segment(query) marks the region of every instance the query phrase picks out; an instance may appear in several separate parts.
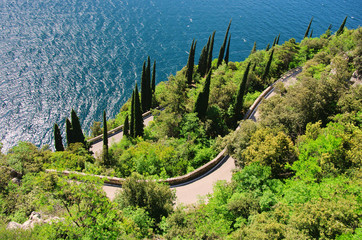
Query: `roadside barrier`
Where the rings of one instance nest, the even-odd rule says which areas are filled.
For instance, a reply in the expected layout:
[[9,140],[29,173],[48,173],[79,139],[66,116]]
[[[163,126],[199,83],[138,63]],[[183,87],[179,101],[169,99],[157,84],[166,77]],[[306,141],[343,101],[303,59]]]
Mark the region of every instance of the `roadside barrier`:
[[[171,185],[176,185],[188,182],[193,180],[201,176],[209,171],[222,161],[226,156],[227,149],[225,147],[215,158],[202,166],[191,172],[187,174],[180,176],[156,181],[161,182]],[[293,75],[298,73],[302,71],[302,66],[297,68],[293,69],[282,75],[282,77],[280,78],[270,86],[264,90],[258,98],[254,102],[245,115],[243,120],[249,119],[252,114],[257,108],[260,104],[263,99],[273,90],[273,86],[278,82],[283,81]],[[100,175],[95,175],[72,171],[62,171],[60,172],[56,170],[48,169],[47,168],[46,172],[56,172],[66,176],[73,175],[92,176],[104,179],[104,183],[121,186],[125,179],[123,178],[112,177]],[[113,135],[123,130],[123,125],[109,131],[108,132],[109,135],[113,134]],[[94,138],[88,140],[88,142],[94,143],[102,140],[103,134]],[[143,114],[144,119],[151,116],[151,110]],[[240,125],[234,130],[240,129]]]

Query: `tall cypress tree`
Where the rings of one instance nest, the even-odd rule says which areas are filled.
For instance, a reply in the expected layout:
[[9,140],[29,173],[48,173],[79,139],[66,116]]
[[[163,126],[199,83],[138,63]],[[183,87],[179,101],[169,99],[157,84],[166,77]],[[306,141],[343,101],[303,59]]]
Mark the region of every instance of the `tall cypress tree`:
[[135,108],[134,110],[135,96],[135,91],[133,90],[131,103],[131,107],[130,122],[130,136],[133,137],[134,135],[134,116]]
[[190,49],[187,65],[186,76],[188,85],[192,84],[193,71],[194,67],[194,52],[196,47],[196,43],[194,39],[193,40]]
[[127,115],[124,122],[123,129],[123,135],[128,137],[130,134],[129,130],[130,126],[129,123],[129,119],[128,115]]
[[201,75],[202,78],[205,74],[206,67],[205,58],[207,61],[207,53],[206,46],[204,46],[201,52],[199,60],[197,72]]
[[212,63],[213,45],[214,47],[214,39],[216,31],[214,31],[211,38],[210,44],[208,50],[208,54],[207,65],[206,72],[204,73],[208,73],[210,71]]
[[199,74],[200,72],[201,77],[203,77],[205,76],[208,65],[208,55],[210,44],[211,38],[211,34],[208,39],[208,40],[207,44],[203,47],[199,60],[198,69]]
[[83,143],[85,147],[86,144],[84,135],[82,131],[80,122],[78,117],[74,109],[72,109],[71,114],[71,123],[73,131],[74,141],[77,142]]
[[270,46],[269,42],[265,50],[265,51],[269,51],[270,47]]
[[222,61],[224,57],[225,47],[226,49],[227,40],[229,33],[229,31],[232,20],[230,20],[224,39],[223,43],[220,49],[218,58],[217,67],[222,64]]
[[240,84],[236,99],[235,98],[234,109],[234,114],[233,119],[234,117],[235,122],[241,119],[242,116],[241,115],[243,104],[243,99],[246,91],[247,85],[248,75],[251,63],[252,62],[249,62],[243,76],[243,78]]
[[152,74],[151,87],[151,88],[153,95],[155,91],[156,79],[156,61],[154,61]]
[[151,100],[150,98],[151,103],[150,108],[156,107],[157,105],[155,95],[156,76],[156,61],[154,61],[152,74],[151,83],[151,88],[150,86],[151,92]]
[[54,136],[55,150],[58,151],[64,151],[64,147],[63,145],[62,138],[59,128],[59,127],[55,122],[54,127]]
[[150,85],[147,79],[146,61],[144,61],[143,65],[141,81],[141,97],[142,111],[145,112],[149,109],[147,109],[148,103],[147,104],[148,99],[148,95],[149,89],[148,89]]
[[346,16],[340,27],[336,33],[336,37],[337,36],[341,35],[344,31],[344,27],[346,23],[347,19],[348,16]]
[[148,85],[147,88],[147,111],[151,109],[152,101],[152,91],[151,76],[151,72],[150,67],[151,69],[150,57],[148,56],[146,71],[146,84]]
[[254,42],[254,44],[250,54],[252,54],[256,52],[256,42]]
[[273,48],[276,44],[277,37],[275,37],[273,42],[272,46]]
[[229,51],[230,47],[230,44],[231,36],[230,34],[229,38],[226,51],[225,55],[225,59],[224,59],[226,64],[228,64],[229,60],[229,53],[230,49]]
[[76,142],[74,136],[72,125],[69,119],[67,117],[66,119],[66,134],[67,146],[69,146],[71,144]]
[[313,16],[310,21],[306,31],[304,35],[304,38],[308,37],[309,31],[313,20]]
[[138,90],[137,83],[135,88],[134,95],[134,116],[133,114],[134,122],[134,133],[133,137],[143,136],[144,131],[143,130],[144,127],[143,122],[142,112],[140,103]]
[[331,23],[326,31],[326,33],[325,33],[327,38],[331,36],[331,33],[332,25]]
[[210,84],[212,70],[210,70],[206,78],[204,86],[202,92],[200,92],[195,103],[194,110],[194,111],[200,119],[203,119],[206,115],[209,100]]
[[277,45],[279,44],[280,34],[279,32],[276,42],[276,46]]
[[106,112],[104,109],[103,116],[103,148],[102,157],[103,163],[107,166],[109,166],[110,165],[108,153],[108,136],[107,123],[106,116]]
[[269,73],[270,68],[273,57],[274,49],[273,49],[271,53],[268,61],[264,72],[262,78],[263,81],[265,81]]

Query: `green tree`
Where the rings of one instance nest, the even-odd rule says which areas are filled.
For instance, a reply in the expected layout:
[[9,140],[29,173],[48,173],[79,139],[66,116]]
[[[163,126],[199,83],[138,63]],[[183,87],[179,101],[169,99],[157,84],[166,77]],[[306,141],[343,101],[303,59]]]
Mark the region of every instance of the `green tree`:
[[128,137],[129,135],[130,137],[130,133],[129,129],[130,127],[128,114],[127,114],[124,122],[123,129],[123,135]]
[[250,54],[252,54],[256,52],[256,42],[254,42],[254,44]]
[[210,70],[206,78],[204,86],[202,92],[200,92],[198,96],[194,107],[194,111],[200,119],[203,119],[205,117],[208,106],[210,89],[210,82],[211,78],[212,70]]
[[[55,182],[54,190],[50,193],[54,198],[59,200],[58,205],[62,206],[64,210],[68,215],[65,220],[58,223],[53,223],[56,229],[52,230],[54,239],[117,239],[124,231],[121,224],[122,216],[120,212],[114,209],[112,205],[102,189],[102,184],[91,178],[85,178],[81,183],[64,178],[57,178]],[[120,238],[127,238],[126,235]]]
[[109,161],[108,148],[108,136],[107,123],[106,116],[106,112],[104,109],[103,116],[103,145],[102,160],[105,165],[108,166],[110,165]]
[[265,51],[269,51],[270,47],[270,46],[269,42],[265,50]]
[[210,44],[208,50],[208,54],[207,65],[206,69],[205,74],[209,72],[211,68],[212,60],[213,48],[214,44],[214,40],[215,34],[217,32],[214,31],[211,38]]
[[147,60],[146,75],[146,84],[148,84],[147,89],[147,111],[150,110],[150,109],[152,105],[152,91],[151,74],[151,66],[150,59],[149,55]]
[[235,123],[242,118],[241,114],[243,106],[243,99],[246,92],[247,86],[248,75],[251,63],[252,62],[249,62],[243,76],[243,78],[240,84],[236,99],[235,98],[234,107],[234,117],[233,115],[234,123]]
[[227,30],[225,34],[224,40],[222,45],[220,49],[217,63],[217,67],[222,64],[222,59],[223,61],[226,46],[227,42],[228,34],[229,36],[229,31],[231,23],[232,20],[230,20]]
[[200,73],[201,77],[204,77],[205,75],[207,64],[208,55],[207,57],[208,52],[207,47],[208,46],[210,41],[210,36],[207,45],[203,47],[199,60],[197,72]]
[[346,16],[344,20],[336,33],[336,36],[338,36],[342,34],[343,33],[345,24],[347,20],[348,16]]
[[273,42],[272,46],[273,48],[276,44],[277,37],[275,37]]
[[152,93],[153,94],[155,93],[156,79],[156,61],[154,61],[152,75],[151,85]]
[[148,212],[151,217],[155,219],[157,223],[160,222],[163,216],[167,217],[173,210],[173,203],[175,199],[175,194],[167,185],[163,185],[159,184],[154,181],[146,180],[143,176],[136,173],[132,173],[132,175],[125,180],[122,185],[122,191],[116,197],[115,201],[123,208],[130,206],[144,208]]
[[84,134],[83,134],[80,122],[78,117],[74,109],[72,109],[71,114],[71,124],[73,133],[74,141],[75,142],[79,142],[84,144],[85,146],[86,144]]
[[276,45],[278,45],[279,44],[280,34],[279,32],[279,34],[276,41]]
[[192,84],[193,77],[194,65],[194,60],[196,45],[196,41],[193,39],[190,49],[187,65],[187,66],[186,74],[187,82],[189,85]]
[[263,74],[262,79],[265,83],[265,79],[266,80],[270,70],[271,63],[273,59],[274,49],[273,49],[271,53],[268,61]]
[[92,126],[91,127],[91,137],[93,138],[102,134],[101,123],[102,122],[94,121]]
[[62,137],[58,126],[55,122],[54,127],[54,142],[56,151],[64,151],[64,145],[63,147]]
[[313,16],[310,21],[306,31],[304,35],[304,38],[307,38],[309,33],[310,28],[313,20]]
[[72,125],[69,119],[67,117],[66,120],[66,135],[67,145],[69,146],[71,144],[76,142],[74,138],[74,135]]
[[230,45],[231,36],[230,34],[229,38],[226,51],[224,61],[225,59],[225,63],[228,64],[229,60]]
[[134,122],[134,133],[133,137],[143,136],[144,133],[143,128],[144,128],[143,121],[142,113],[139,95],[138,91],[137,82],[136,85],[134,92],[134,116],[133,114]]
[[131,104],[130,122],[130,136],[133,137],[135,132],[135,127],[134,129],[135,121],[135,117],[134,119],[135,111],[135,107],[134,109],[135,103],[135,92],[133,89]]
[[150,69],[149,62],[150,64],[150,59],[148,56],[148,62],[146,66],[146,61],[144,61],[143,66],[141,82],[141,104],[142,112],[147,112],[150,108],[151,103],[150,98],[151,89],[150,76]]
[[250,140],[249,145],[242,154],[242,159],[247,165],[253,162],[257,162],[262,165],[271,167],[272,176],[275,178],[285,178],[288,172],[287,165],[293,163],[296,158],[296,154],[295,149],[293,143],[289,137],[283,132],[279,132],[275,134],[269,129],[258,129],[253,135]]

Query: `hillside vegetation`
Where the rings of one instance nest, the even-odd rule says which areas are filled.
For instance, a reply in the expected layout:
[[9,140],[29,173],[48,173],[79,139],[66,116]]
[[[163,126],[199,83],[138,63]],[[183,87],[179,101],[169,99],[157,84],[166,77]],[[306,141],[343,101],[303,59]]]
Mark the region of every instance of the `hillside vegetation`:
[[[253,49],[249,57],[243,62],[229,62],[226,56],[210,62],[208,71],[200,70],[200,64],[191,67],[190,62],[174,76],[156,86],[151,106],[165,106],[163,111],[153,109],[154,121],[143,129],[141,136],[126,136],[118,143],[109,147],[107,154],[94,158],[83,141],[70,144],[62,151],[53,152],[47,145],[39,149],[29,142],[21,142],[7,153],[0,155],[0,236],[5,239],[173,239],[362,239],[361,210],[362,112],[362,27],[352,31],[342,27],[342,30],[331,36],[330,28],[319,38],[305,37],[299,44],[294,38],[279,45],[276,37],[274,46],[263,50]],[[175,195],[168,186],[145,180],[151,178],[165,178],[185,174],[208,162],[225,146],[236,162],[237,168],[230,183],[219,181],[207,200],[194,205],[173,207]],[[263,90],[287,71],[298,66],[303,66],[296,83],[286,88],[281,84],[275,85],[277,94],[260,105],[260,121],[241,120],[246,111]],[[102,181],[87,176],[76,182],[67,177],[43,171],[50,168],[61,170],[65,169],[91,173],[127,177],[122,190],[112,202],[108,199],[102,189]],[[11,230],[5,228],[10,221],[24,223],[34,210],[50,216],[62,217],[61,221],[36,226],[26,230]],[[107,130],[126,122],[138,106],[135,99],[139,91],[123,106],[116,118],[107,122]],[[93,126],[93,135],[102,132],[98,123]],[[191,44],[191,54],[195,51],[196,41]],[[239,123],[241,129],[233,131]]]

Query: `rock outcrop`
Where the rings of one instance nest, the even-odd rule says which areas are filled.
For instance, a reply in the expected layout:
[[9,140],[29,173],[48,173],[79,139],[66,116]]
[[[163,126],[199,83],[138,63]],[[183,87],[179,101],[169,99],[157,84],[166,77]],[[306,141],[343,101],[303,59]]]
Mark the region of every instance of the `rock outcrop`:
[[17,229],[21,228],[24,229],[28,229],[32,228],[36,225],[47,224],[51,224],[55,222],[63,221],[64,219],[65,218],[54,217],[50,217],[46,215],[42,215],[41,213],[36,212],[32,212],[28,220],[22,224],[20,224],[16,222],[9,222],[7,226],[7,229]]

